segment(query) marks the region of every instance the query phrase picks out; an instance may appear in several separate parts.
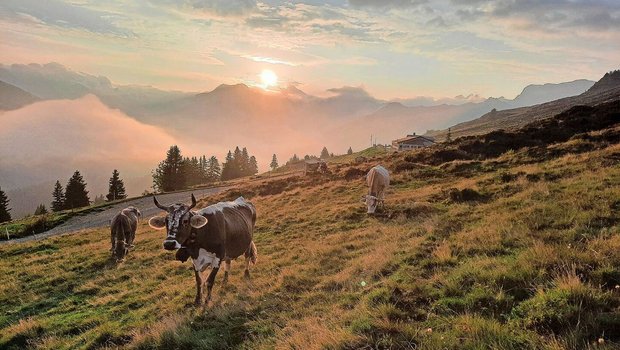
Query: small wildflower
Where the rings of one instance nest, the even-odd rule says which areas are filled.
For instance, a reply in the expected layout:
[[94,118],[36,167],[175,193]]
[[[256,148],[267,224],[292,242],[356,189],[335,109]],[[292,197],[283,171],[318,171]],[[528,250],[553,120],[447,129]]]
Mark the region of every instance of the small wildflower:
[[603,338],[599,338],[598,341],[599,344],[604,344],[605,340]]
[[361,281],[360,285],[363,287],[364,287],[368,284],[364,281]]
[[433,331],[433,329],[429,327],[429,328],[426,329],[427,334],[428,333],[432,333]]

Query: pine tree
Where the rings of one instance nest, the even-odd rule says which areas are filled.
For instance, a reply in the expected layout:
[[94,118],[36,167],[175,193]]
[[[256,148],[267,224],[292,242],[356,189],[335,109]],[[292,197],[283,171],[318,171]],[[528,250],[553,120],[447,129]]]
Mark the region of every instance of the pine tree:
[[258,165],[255,156],[251,156],[249,160],[249,175],[254,175],[258,173]]
[[300,161],[298,156],[295,153],[289,160],[287,163],[288,164],[292,164],[296,163]]
[[47,209],[44,204],[41,203],[36,209],[34,213],[34,215],[41,215],[46,214],[48,213]]
[[65,197],[64,190],[62,186],[58,180],[57,180],[52,194],[53,196],[53,201],[51,204],[51,208],[53,212],[57,212],[65,209]]
[[109,191],[106,197],[107,201],[117,200],[126,198],[126,194],[123,180],[120,179],[119,172],[114,168],[112,176],[109,180]]
[[322,159],[326,159],[330,157],[330,155],[326,147],[323,147],[323,148],[321,152],[320,157]]
[[99,194],[101,195],[96,196],[94,200],[93,199],[93,204],[96,205],[102,204],[106,202],[106,196],[105,198],[103,194]]
[[209,165],[208,160],[207,160],[205,155],[199,158],[200,181],[201,183],[205,183],[210,182],[209,178],[208,169]]
[[183,165],[183,173],[185,174],[186,182],[186,186],[191,186],[199,184],[202,182],[202,174],[199,161],[195,156],[191,158],[184,158]]
[[86,184],[84,181],[82,176],[77,169],[69,180],[65,189],[65,202],[67,209],[71,209],[83,207],[90,205],[90,201],[88,195],[88,191],[86,191]]
[[243,164],[242,165],[243,159],[243,157],[242,152],[238,146],[234,150],[233,155],[233,165],[232,178],[237,178],[243,176],[242,170]]
[[351,147],[350,146],[347,152],[348,156],[349,155],[353,154],[353,151]]
[[12,210],[9,207],[9,200],[4,191],[0,188],[0,223],[4,222],[11,221],[11,216],[9,212]]
[[228,180],[234,178],[233,176],[233,172],[232,168],[235,167],[233,163],[234,159],[231,151],[229,149],[226,159],[225,163],[223,165],[221,173],[221,180]]
[[273,170],[277,169],[278,167],[278,163],[277,159],[276,154],[273,154],[272,160],[270,164],[270,168]]
[[208,163],[207,174],[207,181],[212,182],[217,181],[221,176],[222,171],[218,160],[215,156],[213,156],[209,159]]
[[157,191],[166,192],[184,189],[186,185],[186,178],[184,162],[180,149],[174,144],[167,152],[166,159],[159,163],[158,167],[153,172],[153,186]]
[[240,164],[240,172],[242,176],[244,176],[253,175],[252,170],[250,166],[250,157],[247,148],[243,147],[241,155]]
[[449,128],[448,131],[446,139],[446,142],[450,142],[452,141],[451,134],[451,128]]

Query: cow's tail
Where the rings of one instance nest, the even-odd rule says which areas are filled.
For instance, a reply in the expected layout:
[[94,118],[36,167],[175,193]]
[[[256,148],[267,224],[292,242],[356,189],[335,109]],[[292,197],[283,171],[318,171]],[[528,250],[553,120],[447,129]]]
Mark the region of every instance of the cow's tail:
[[255,245],[253,241],[250,244],[246,253],[246,257],[249,258],[250,262],[254,265],[256,264],[257,260],[257,250]]

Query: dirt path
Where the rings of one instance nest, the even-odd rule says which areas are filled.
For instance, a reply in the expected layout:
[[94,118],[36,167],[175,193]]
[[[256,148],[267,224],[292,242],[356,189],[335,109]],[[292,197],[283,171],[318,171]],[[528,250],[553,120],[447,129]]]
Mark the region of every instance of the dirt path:
[[[43,239],[48,237],[66,233],[78,231],[84,229],[94,228],[108,226],[111,218],[122,209],[129,206],[135,206],[142,212],[143,220],[147,220],[151,217],[161,212],[161,209],[155,207],[151,196],[127,201],[112,205],[99,212],[92,212],[86,215],[72,217],[64,223],[52,229],[42,233],[34,235],[7,241],[0,241],[0,245],[5,244],[17,243]],[[221,192],[230,187],[216,187],[218,188],[196,189],[188,191],[159,195],[157,197],[159,202],[165,205],[173,203],[191,203],[190,193],[194,193],[197,199],[199,199],[205,196]]]

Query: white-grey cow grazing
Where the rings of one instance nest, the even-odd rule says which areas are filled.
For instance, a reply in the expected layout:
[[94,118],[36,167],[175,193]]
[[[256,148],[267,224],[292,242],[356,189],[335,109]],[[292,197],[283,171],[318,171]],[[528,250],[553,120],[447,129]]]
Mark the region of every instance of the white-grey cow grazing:
[[377,165],[371,169],[366,176],[366,180],[369,188],[367,195],[363,196],[363,200],[367,206],[367,214],[374,214],[379,203],[383,204],[385,197],[385,192],[388,187],[390,182],[389,173],[384,167]]
[[117,261],[122,260],[133,245],[138,221],[141,216],[141,212],[136,208],[131,206],[124,209],[112,218],[111,223],[111,251]]

